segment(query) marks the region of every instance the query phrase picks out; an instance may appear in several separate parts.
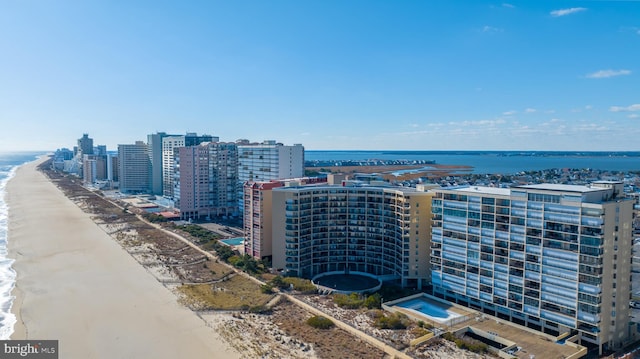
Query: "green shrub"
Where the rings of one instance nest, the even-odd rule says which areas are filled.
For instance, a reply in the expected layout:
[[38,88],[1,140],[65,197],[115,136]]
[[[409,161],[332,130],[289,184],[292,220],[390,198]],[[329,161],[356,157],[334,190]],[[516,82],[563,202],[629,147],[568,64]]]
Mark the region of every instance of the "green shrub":
[[291,289],[304,293],[316,293],[316,288],[310,280],[300,278],[296,277],[287,277],[277,276],[270,280],[268,284],[274,287],[284,290]]
[[364,301],[358,294],[352,293],[348,295],[339,293],[333,295],[334,303],[340,307],[350,309],[355,309],[359,308],[363,305]]
[[234,266],[237,266],[237,263],[241,260],[239,256],[235,255],[233,255],[227,259],[228,263]]
[[447,332],[442,335],[442,338],[455,343],[457,347],[477,353],[483,354],[489,352],[489,346],[486,344],[479,341],[460,338],[456,336],[450,332]]
[[441,337],[446,340],[453,342],[457,339],[454,335],[453,333],[449,332],[445,332]]
[[234,254],[227,258],[228,263],[229,263],[236,267],[241,269],[250,274],[258,274],[262,269],[258,267],[258,261],[254,258],[247,254],[241,255],[236,255]]
[[321,316],[313,316],[306,321],[308,325],[318,329],[328,329],[333,328],[335,324],[329,319],[325,317]]
[[213,246],[213,248],[220,259],[225,262],[228,262],[229,258],[235,255],[235,252],[228,246],[218,243],[217,240]]
[[363,303],[363,306],[369,309],[380,308],[381,308],[381,298],[380,294],[376,293],[367,297],[366,297]]
[[374,324],[377,327],[381,329],[405,329],[409,324],[409,318],[405,315],[401,313],[391,313],[386,315],[381,316],[375,319]]
[[364,307],[368,309],[375,309],[381,307],[381,298],[379,294],[374,294],[366,297],[362,297],[356,293],[352,293],[348,295],[339,293],[333,295],[334,303],[340,307],[350,309],[355,309],[359,308]]
[[268,313],[271,311],[265,306],[261,305],[258,305],[250,307],[248,311],[251,313],[262,314]]
[[304,293],[308,294],[316,292],[316,288],[310,280],[296,277],[286,277],[282,279],[288,286],[292,285],[294,290]]
[[152,223],[160,223],[167,222],[167,219],[164,217],[160,215],[153,213],[147,213],[143,215],[143,218]]
[[369,311],[370,316],[375,320],[376,320],[384,316],[385,314],[386,313],[382,310],[379,309],[375,310]]
[[267,284],[260,286],[260,288],[262,293],[267,294],[272,294],[273,292],[273,287],[271,285]]
[[416,338],[421,337],[428,334],[430,332],[426,329],[418,326],[419,327],[415,327],[411,330],[411,334]]
[[285,289],[289,287],[289,283],[288,285],[284,280],[282,276],[277,276],[273,278],[269,283],[271,286],[276,287],[281,289]]
[[177,226],[177,228],[183,231],[188,233],[192,236],[201,240],[206,241],[214,240],[219,238],[220,236],[211,231],[208,230],[200,226],[193,224],[188,224],[186,225]]
[[459,343],[458,341],[456,341],[456,345],[461,348],[467,350],[477,353],[481,353],[479,354],[485,353],[489,351],[489,347],[488,345],[481,342],[471,342],[463,339],[459,339]]
[[419,327],[427,329],[432,329],[433,327],[434,326],[428,323],[425,323],[425,322],[421,320],[417,323]]

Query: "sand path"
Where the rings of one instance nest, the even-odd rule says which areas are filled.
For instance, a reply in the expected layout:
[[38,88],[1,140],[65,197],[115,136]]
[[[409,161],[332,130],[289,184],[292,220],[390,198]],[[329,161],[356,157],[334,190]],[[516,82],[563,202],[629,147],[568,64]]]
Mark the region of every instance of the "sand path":
[[13,266],[17,273],[16,299],[12,308],[19,320],[11,339],[58,339],[62,358],[240,358],[239,354],[192,312],[178,304],[174,295],[163,286],[73,203],[69,200],[42,174],[36,170],[37,161],[21,166],[8,185],[7,198],[9,206],[9,257],[17,259]]

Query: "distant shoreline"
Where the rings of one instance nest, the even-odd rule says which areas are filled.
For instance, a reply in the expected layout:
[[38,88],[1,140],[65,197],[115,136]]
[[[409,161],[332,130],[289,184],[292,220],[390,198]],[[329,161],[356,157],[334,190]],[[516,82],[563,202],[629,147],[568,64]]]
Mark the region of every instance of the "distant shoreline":
[[582,169],[627,172],[640,171],[640,152],[632,151],[623,152],[585,151],[388,151],[384,150],[376,151],[316,151],[310,150],[305,152],[305,167],[331,166],[352,165],[365,166],[394,165],[409,165],[434,164],[452,166],[472,167],[471,174],[513,174],[532,171],[555,169]]
[[484,155],[507,156],[544,157],[554,156],[559,157],[640,157],[640,151],[518,151],[468,150],[305,150],[305,152],[312,153],[329,153],[333,152],[350,153],[366,153],[388,155]]

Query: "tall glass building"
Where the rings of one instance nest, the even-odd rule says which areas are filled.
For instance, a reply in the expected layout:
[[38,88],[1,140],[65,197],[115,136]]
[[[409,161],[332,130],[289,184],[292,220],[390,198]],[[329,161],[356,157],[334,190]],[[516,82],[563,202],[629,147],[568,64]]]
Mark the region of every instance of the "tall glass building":
[[601,355],[605,349],[618,349],[636,338],[635,326],[630,323],[632,223],[632,201],[624,198],[622,183],[601,181],[585,186],[547,184],[519,186],[508,189],[481,187],[464,187],[437,189],[432,205],[434,216],[431,246],[431,260],[433,294],[440,297],[551,335],[577,339],[583,345],[598,349]]

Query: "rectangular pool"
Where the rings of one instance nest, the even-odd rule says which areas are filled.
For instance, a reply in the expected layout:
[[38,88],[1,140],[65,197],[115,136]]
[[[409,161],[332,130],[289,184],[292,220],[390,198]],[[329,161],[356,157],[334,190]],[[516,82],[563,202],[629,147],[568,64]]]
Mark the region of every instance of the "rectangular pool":
[[434,302],[428,301],[424,298],[420,297],[401,302],[394,305],[395,306],[403,308],[408,311],[413,312],[418,315],[424,316],[431,320],[442,324],[447,323],[452,319],[460,317],[463,315],[447,310],[444,306]]
[[243,245],[244,243],[244,237],[235,237],[237,238],[232,238],[221,240],[219,241],[229,246],[234,246]]

